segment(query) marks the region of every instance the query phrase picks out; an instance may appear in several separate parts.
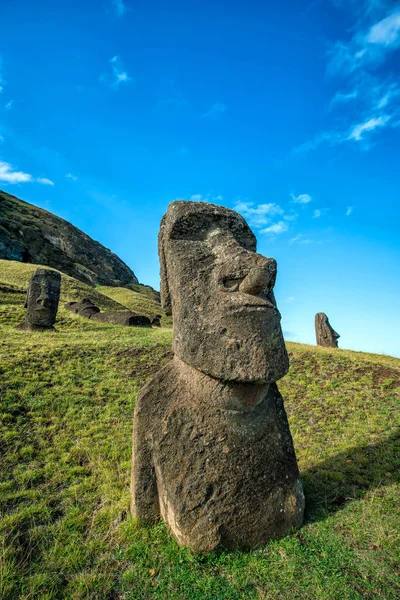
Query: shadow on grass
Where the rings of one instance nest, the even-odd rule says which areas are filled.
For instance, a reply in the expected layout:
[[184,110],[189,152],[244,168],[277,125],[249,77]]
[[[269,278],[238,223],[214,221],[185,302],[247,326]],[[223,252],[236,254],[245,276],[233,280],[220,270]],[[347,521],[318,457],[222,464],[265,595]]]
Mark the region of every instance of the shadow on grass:
[[301,473],[306,499],[306,522],[312,522],[320,520],[342,508],[347,503],[353,500],[360,499],[370,490],[400,482],[400,427],[390,436],[375,444],[367,444],[351,448],[344,452],[338,454]]

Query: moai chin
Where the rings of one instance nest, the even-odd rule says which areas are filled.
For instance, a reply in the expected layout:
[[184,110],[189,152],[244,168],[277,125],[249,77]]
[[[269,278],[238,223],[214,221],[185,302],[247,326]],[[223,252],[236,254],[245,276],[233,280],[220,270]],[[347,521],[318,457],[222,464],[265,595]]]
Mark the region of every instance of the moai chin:
[[173,340],[174,358],[139,392],[134,415],[131,493],[132,516],[146,522],[154,522],[160,516],[165,520],[178,543],[198,552],[207,552],[217,548],[250,549],[285,535],[303,523],[304,496],[291,436],[282,398],[275,382],[288,372],[288,360],[273,291],[276,275],[276,261],[256,253],[256,238],[243,218],[232,210],[206,203],[176,201],[171,204],[162,220],[159,238],[162,304],[168,314],[172,314],[174,326]]
[[329,322],[328,316],[324,313],[317,313],[315,316],[316,341],[318,346],[337,348],[338,346],[338,339],[340,336],[332,327]]
[[43,331],[54,330],[54,325],[57,313],[59,300],[61,283],[61,276],[59,272],[53,270],[42,268],[38,268],[33,274],[29,283],[25,304],[26,314],[24,323],[18,328],[33,331]]

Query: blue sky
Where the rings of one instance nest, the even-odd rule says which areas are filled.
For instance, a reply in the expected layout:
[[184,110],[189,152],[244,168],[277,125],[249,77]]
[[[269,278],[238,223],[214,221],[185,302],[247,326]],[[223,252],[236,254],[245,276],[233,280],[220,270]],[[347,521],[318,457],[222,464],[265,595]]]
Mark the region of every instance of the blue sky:
[[326,311],[334,328],[341,334],[340,347],[400,355],[399,297],[400,293],[399,191],[400,89],[400,3],[381,0],[316,0],[287,2],[199,0],[183,1],[83,0],[1,0],[0,5],[0,188],[64,217],[122,257],[143,282],[158,287],[157,233],[161,216],[172,199],[206,200],[234,208],[245,216],[257,234],[259,251],[278,260],[277,298],[287,339],[314,344],[314,313]]

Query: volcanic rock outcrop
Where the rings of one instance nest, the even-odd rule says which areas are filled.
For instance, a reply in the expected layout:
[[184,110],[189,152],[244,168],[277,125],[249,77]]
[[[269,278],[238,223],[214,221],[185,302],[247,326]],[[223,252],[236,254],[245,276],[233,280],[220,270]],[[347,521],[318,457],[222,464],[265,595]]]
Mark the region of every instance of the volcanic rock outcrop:
[[316,341],[318,346],[337,348],[338,346],[338,339],[340,336],[332,327],[329,322],[328,316],[324,313],[317,313],[315,316]]
[[288,360],[273,291],[276,274],[276,260],[256,254],[256,238],[243,218],[232,210],[205,203],[178,201],[172,203],[162,221],[159,237],[159,252],[161,267],[161,295],[163,307],[174,319],[173,359],[139,392],[134,415],[131,485],[131,511],[134,518],[150,523],[162,517],[179,543],[199,552],[207,552],[219,547],[250,549],[285,535],[303,522],[304,496],[291,436],[282,398],[275,382],[288,372]]
[[58,308],[61,283],[61,274],[53,270],[41,268],[38,268],[32,275],[29,284],[27,292],[25,305],[26,311],[25,321],[17,328],[32,331],[39,331],[54,330],[53,326],[55,322]]
[[89,285],[99,284],[109,286],[124,286],[138,283],[137,278],[128,266],[116,255],[99,243],[91,238],[68,222],[47,211],[34,206],[4,192],[0,191],[0,259],[5,259],[50,266],[63,272]]

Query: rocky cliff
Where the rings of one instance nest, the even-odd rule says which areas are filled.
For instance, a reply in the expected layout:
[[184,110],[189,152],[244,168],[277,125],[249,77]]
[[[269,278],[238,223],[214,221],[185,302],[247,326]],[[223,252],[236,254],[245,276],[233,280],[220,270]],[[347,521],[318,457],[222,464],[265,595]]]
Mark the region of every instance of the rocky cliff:
[[98,284],[109,286],[125,286],[138,283],[136,276],[126,264],[108,249],[66,221],[44,210],[27,203],[0,190],[0,258],[50,266],[59,270],[85,283],[93,285]]

